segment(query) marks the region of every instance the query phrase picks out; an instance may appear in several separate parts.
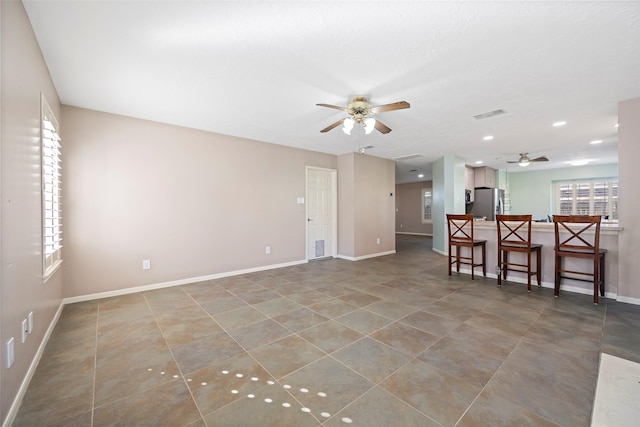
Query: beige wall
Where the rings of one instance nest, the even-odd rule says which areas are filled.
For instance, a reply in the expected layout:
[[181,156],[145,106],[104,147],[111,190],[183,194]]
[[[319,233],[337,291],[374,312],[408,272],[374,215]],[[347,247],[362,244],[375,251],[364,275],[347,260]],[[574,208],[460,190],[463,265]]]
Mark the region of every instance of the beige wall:
[[355,258],[355,205],[353,202],[353,197],[355,193],[355,165],[352,154],[340,155],[337,160],[338,170],[338,224],[338,245],[337,249],[340,256],[351,258]]
[[[65,231],[68,247],[65,252],[65,297],[73,297],[188,279],[305,260],[305,204],[297,204],[297,198],[305,195],[305,165],[336,169],[335,156],[77,108],[64,106],[61,113],[65,131],[63,190],[65,194]],[[142,270],[142,259],[151,259],[151,270]],[[271,246],[271,255],[265,255],[265,246]]]
[[[1,11],[1,168],[1,264],[2,274],[0,287],[1,297],[0,322],[1,326],[0,379],[0,419],[5,420],[49,326],[62,300],[62,271],[58,270],[45,284],[42,279],[40,165],[39,136],[40,108],[40,93],[44,93],[55,115],[60,119],[60,106],[58,98],[22,4],[15,1],[1,1],[0,5]],[[34,331],[29,334],[25,343],[21,343],[21,322],[34,310]],[[10,337],[15,337],[15,362],[11,368],[6,368],[5,344]]]
[[358,259],[381,254],[395,252],[395,234],[394,230],[395,218],[395,161],[354,153],[349,153],[338,157],[338,168],[339,240],[338,249],[339,255],[351,259]]
[[[391,160],[364,155],[352,153],[356,166],[355,173],[356,191],[353,200],[355,204],[356,257],[359,257],[395,251],[395,162]],[[379,245],[377,239],[381,240]]]
[[401,233],[419,234],[432,235],[432,223],[426,224],[422,223],[422,189],[427,188],[432,188],[432,181],[420,182],[396,185],[396,224],[395,228],[396,232]]
[[640,265],[637,261],[637,255],[640,251],[640,203],[640,187],[638,183],[640,179],[640,170],[637,164],[640,155],[640,98],[620,102],[618,113],[618,145],[620,196],[619,221],[623,229],[619,237],[619,250],[622,255],[619,260],[619,285],[618,292],[620,300],[640,304],[640,287],[638,279],[640,275]]

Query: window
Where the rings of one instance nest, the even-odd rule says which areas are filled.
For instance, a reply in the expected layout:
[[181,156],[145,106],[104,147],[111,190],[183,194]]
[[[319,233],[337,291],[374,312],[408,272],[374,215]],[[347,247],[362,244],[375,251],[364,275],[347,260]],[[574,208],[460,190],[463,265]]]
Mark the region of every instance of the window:
[[41,169],[42,191],[42,227],[43,275],[45,279],[51,275],[62,262],[62,232],[61,201],[61,139],[57,132],[58,124],[45,98],[41,95]]
[[432,223],[432,188],[423,188],[421,194],[422,194],[421,209],[421,215],[422,223]]
[[554,183],[555,191],[555,213],[561,215],[602,215],[605,219],[618,220],[618,182],[617,178],[602,178],[576,181],[559,181]]

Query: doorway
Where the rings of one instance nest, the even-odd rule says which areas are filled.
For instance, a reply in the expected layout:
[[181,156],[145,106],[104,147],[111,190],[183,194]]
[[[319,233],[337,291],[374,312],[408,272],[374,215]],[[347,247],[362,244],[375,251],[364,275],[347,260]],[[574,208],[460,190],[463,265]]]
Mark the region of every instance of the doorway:
[[306,260],[311,260],[328,257],[335,257],[337,253],[337,177],[336,170],[307,166],[306,171],[306,242]]

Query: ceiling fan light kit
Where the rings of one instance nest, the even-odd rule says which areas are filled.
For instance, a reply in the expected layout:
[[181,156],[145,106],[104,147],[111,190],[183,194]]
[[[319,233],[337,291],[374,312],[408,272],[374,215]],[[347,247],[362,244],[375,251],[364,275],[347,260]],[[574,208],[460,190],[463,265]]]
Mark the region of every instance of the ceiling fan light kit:
[[[375,128],[376,121],[373,117],[368,117],[361,121],[366,134],[370,134]],[[346,118],[343,122],[343,130],[345,134],[350,135],[353,128],[357,120],[350,118]]]
[[373,117],[368,117],[363,120],[364,129],[366,134],[370,134],[374,129],[375,127],[376,121]]
[[317,104],[315,105],[340,110],[347,113],[349,117],[341,119],[321,130],[322,133],[327,132],[342,124],[342,128],[345,134],[350,135],[356,123],[360,124],[363,128],[366,134],[370,134],[375,129],[384,134],[391,132],[391,128],[372,117],[374,114],[402,109],[410,108],[410,104],[404,101],[372,107],[369,103],[366,97],[355,96],[346,108],[328,104]]
[[343,122],[343,128],[342,128],[345,134],[350,135],[353,128],[355,124],[355,120],[354,120],[350,118],[346,118]]

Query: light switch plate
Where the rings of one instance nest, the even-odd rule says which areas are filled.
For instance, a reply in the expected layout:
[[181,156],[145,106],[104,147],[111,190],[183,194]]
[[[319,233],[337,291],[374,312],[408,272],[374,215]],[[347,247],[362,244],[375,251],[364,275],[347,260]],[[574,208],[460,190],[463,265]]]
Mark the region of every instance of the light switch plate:
[[33,332],[34,324],[34,314],[32,310],[28,315],[28,333],[32,333]]
[[26,341],[28,330],[28,323],[27,319],[24,319],[22,322],[21,327],[22,331],[21,332],[22,343],[25,343]]
[[14,361],[14,337],[12,337],[7,341],[6,346],[6,363],[7,369],[11,367]]

